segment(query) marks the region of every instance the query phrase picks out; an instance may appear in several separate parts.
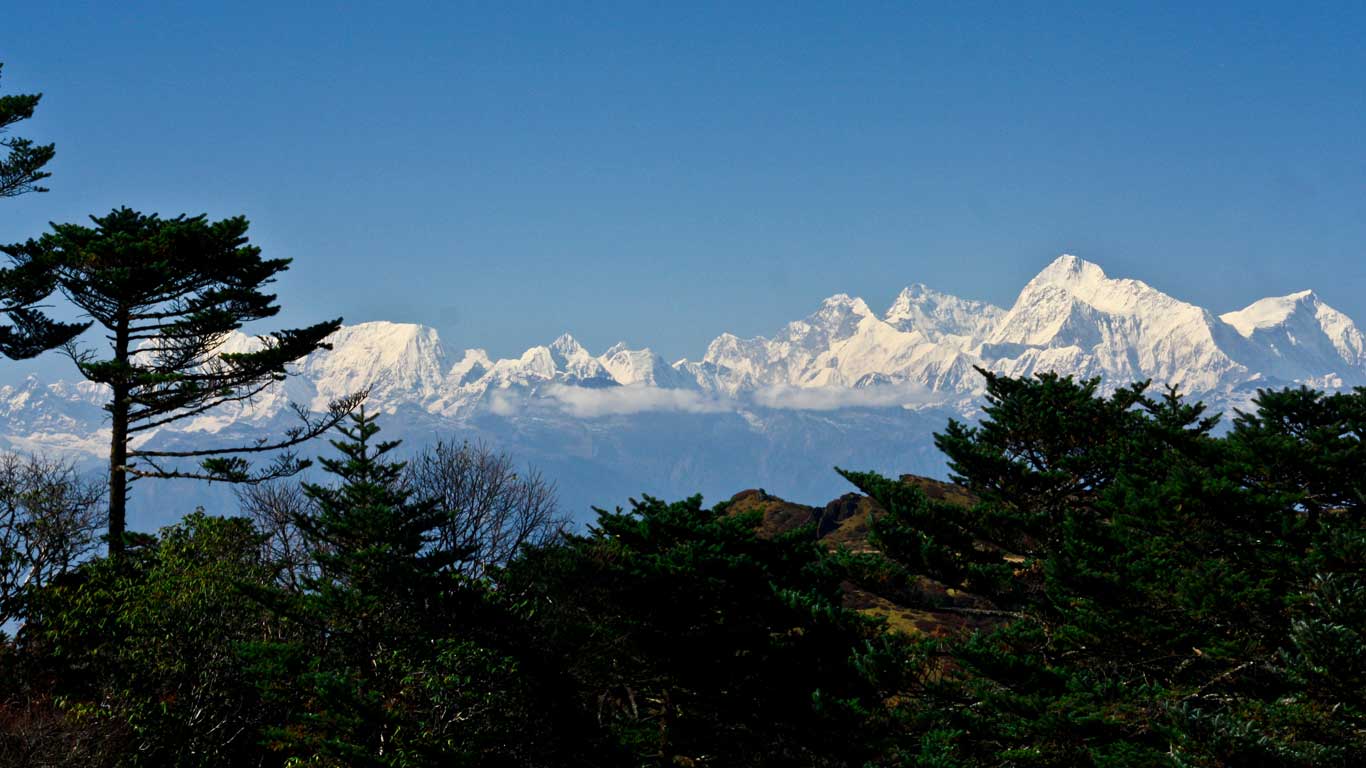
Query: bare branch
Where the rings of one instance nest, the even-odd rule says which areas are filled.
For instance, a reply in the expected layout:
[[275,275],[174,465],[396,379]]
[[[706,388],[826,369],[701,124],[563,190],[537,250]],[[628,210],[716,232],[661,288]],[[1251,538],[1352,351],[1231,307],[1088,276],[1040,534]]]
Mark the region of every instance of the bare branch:
[[35,455],[25,456],[12,452],[0,453],[0,624],[16,618],[17,602],[24,590],[40,588],[89,557],[99,545],[99,532],[104,526],[104,486],[81,478],[69,461]]
[[295,522],[299,517],[311,514],[315,505],[297,482],[268,481],[263,483],[242,486],[237,489],[237,496],[243,512],[253,520],[257,529],[266,535],[262,548],[263,559],[275,567],[278,582],[283,588],[296,592],[302,591],[306,578],[314,573],[313,562],[306,543]]
[[435,499],[446,518],[437,531],[436,548],[463,553],[457,567],[463,574],[477,577],[506,562],[524,546],[542,544],[561,534],[569,521],[559,513],[555,486],[534,469],[519,473],[510,455],[480,443],[458,443],[441,441],[422,452],[406,465],[405,482],[418,498]]

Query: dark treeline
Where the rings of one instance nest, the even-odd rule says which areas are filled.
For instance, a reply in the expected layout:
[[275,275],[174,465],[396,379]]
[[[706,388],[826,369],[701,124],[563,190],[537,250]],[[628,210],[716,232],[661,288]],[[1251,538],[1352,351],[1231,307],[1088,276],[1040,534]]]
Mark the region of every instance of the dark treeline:
[[[631,766],[977,766],[1353,766],[1366,758],[1365,434],[1366,392],[1268,391],[1220,437],[1200,407],[1135,386],[1101,397],[1096,384],[1046,375],[1024,381],[988,376],[989,403],[979,427],[951,422],[937,440],[973,504],[931,500],[914,485],[859,472],[845,475],[875,502],[867,546],[825,546],[810,527],[765,535],[758,513],[647,498],[599,516],[586,533],[562,533],[539,478],[511,474],[505,459],[473,446],[442,445],[406,465],[391,461],[373,418],[355,415],[324,464],[330,483],[283,482],[245,493],[242,517],[193,514],[113,558],[90,558],[18,594],[19,631],[3,647],[0,765]],[[914,611],[964,618],[941,632],[907,631],[852,603],[853,592]],[[503,490],[500,500],[473,492],[474,481]]]

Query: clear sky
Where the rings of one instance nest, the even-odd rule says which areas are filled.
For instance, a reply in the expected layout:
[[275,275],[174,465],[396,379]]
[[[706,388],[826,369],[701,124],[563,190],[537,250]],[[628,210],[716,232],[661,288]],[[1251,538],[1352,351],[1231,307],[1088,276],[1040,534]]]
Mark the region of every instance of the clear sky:
[[620,339],[676,357],[698,357],[717,333],[768,334],[837,291],[860,295],[880,311],[911,281],[1008,305],[1026,280],[1064,250],[1222,313],[1267,295],[1314,287],[1329,304],[1366,321],[1366,3],[834,3],[754,3],[66,2],[9,3],[0,15],[1,92],[43,91],[40,116],[22,125],[21,135],[58,144],[50,193],[0,201],[0,238],[11,242],[119,205],[163,213],[246,214],[266,254],[296,259],[279,289],[291,325],[343,314],[348,322],[384,319],[434,324],[451,347],[482,346],[506,356],[570,330],[595,352]]

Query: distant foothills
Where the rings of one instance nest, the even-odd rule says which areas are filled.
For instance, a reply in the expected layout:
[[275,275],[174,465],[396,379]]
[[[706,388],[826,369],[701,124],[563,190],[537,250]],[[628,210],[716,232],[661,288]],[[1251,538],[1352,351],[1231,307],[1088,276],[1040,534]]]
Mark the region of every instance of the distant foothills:
[[[859,298],[835,294],[805,319],[789,323],[770,338],[720,335],[699,360],[666,361],[649,349],[630,349],[620,343],[595,356],[567,334],[514,358],[494,360],[481,348],[452,353],[430,327],[382,321],[345,326],[332,338],[333,350],[310,355],[294,377],[244,407],[220,409],[146,436],[149,445],[176,445],[265,434],[288,418],[291,401],[320,409],[331,399],[368,386],[367,411],[379,414],[386,433],[420,446],[438,438],[489,442],[534,465],[558,483],[566,512],[586,520],[591,505],[611,506],[644,492],[671,498],[700,491],[714,502],[756,485],[791,499],[819,502],[849,490],[833,466],[943,476],[943,460],[930,438],[951,417],[972,419],[980,408],[985,382],[978,368],[1016,377],[1046,371],[1102,380],[1104,391],[1149,378],[1155,388],[1170,385],[1219,412],[1247,406],[1258,388],[1303,385],[1330,391],[1366,385],[1366,341],[1354,322],[1307,290],[1256,301],[1242,310],[1219,315],[1156,290],[1139,280],[1109,277],[1097,264],[1063,254],[1028,282],[1009,309],[911,284],[881,316]],[[32,379],[0,389],[0,438],[8,447],[64,454],[93,463],[107,458],[109,425],[100,406],[108,397],[95,384]],[[226,498],[222,487],[172,483],[135,494],[134,524],[151,528],[200,503],[210,509]],[[247,349],[251,337],[232,338],[224,349]]]

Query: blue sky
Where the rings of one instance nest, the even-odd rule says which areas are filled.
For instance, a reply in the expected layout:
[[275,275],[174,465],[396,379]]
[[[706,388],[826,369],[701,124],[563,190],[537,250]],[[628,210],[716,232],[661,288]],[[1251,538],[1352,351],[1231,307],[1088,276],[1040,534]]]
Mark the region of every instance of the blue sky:
[[[247,214],[256,243],[296,264],[278,287],[291,325],[343,314],[348,322],[384,319],[434,324],[451,347],[480,346],[506,356],[570,330],[595,352],[618,340],[695,358],[719,332],[767,334],[837,291],[860,295],[880,310],[910,281],[1008,305],[1023,282],[1064,250],[1221,312],[1307,286],[1361,322],[1366,315],[1366,4],[867,3],[220,3],[21,3],[5,9],[0,38],[4,93],[43,91],[41,112],[20,134],[58,143],[50,193],[0,202],[0,237],[9,242],[120,205],[160,213]],[[6,365],[6,373],[65,368],[57,362]]]

